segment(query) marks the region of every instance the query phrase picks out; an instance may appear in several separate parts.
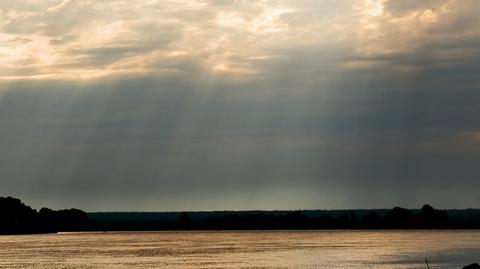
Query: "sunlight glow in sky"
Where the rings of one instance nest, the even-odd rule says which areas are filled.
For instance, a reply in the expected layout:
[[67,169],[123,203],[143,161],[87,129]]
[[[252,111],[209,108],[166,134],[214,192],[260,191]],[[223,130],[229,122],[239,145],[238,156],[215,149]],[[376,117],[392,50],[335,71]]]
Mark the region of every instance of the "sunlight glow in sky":
[[230,0],[101,0],[0,0],[0,185],[1,195],[15,195],[34,205],[56,207],[74,206],[90,210],[162,210],[389,207],[397,205],[418,207],[427,201],[437,207],[478,207],[480,144],[479,102],[480,98],[480,19],[477,0],[266,0],[252,1]]
[[[92,79],[108,75],[169,73],[182,74],[192,72],[189,68],[215,75],[219,73],[234,76],[260,75],[268,71],[267,67],[278,64],[279,58],[289,58],[293,56],[288,50],[306,48],[321,50],[326,47],[347,46],[351,55],[341,63],[326,62],[339,69],[346,67],[367,68],[377,63],[371,59],[406,53],[418,46],[439,39],[428,34],[433,28],[452,21],[467,12],[475,3],[471,1],[427,1],[417,10],[414,2],[390,4],[394,9],[390,10],[387,1],[368,0],[354,1],[254,1],[158,1],[92,1],[49,0],[45,1],[2,1],[0,14],[2,30],[0,34],[2,62],[0,72],[0,79],[54,78],[59,79]],[[452,47],[447,60],[469,57],[468,51],[454,51]],[[469,35],[468,31],[474,29],[466,29],[458,35]],[[408,5],[413,6],[410,11]]]

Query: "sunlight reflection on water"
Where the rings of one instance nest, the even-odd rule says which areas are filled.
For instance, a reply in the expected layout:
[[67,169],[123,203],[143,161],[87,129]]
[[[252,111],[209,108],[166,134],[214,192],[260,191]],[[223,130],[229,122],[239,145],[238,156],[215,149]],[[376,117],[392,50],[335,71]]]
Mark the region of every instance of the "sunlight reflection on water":
[[0,236],[0,268],[426,268],[424,258],[429,257],[431,268],[460,268],[464,265],[480,261],[480,231],[251,231],[246,232],[134,232],[112,233],[67,233],[43,235]]

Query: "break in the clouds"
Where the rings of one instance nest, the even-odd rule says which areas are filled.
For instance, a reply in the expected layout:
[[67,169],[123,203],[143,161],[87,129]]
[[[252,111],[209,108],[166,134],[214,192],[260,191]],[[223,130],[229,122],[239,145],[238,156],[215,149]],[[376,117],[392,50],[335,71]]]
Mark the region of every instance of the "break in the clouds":
[[167,210],[386,207],[394,205],[415,206],[428,202],[440,207],[478,207],[480,131],[478,102],[480,98],[480,21],[477,0],[240,1],[230,0],[194,1],[158,1],[20,0],[0,2],[0,187],[3,195],[15,195],[39,206],[63,207],[74,206],[92,210]]
[[0,78],[5,79],[46,78],[61,79],[97,78],[108,75],[141,74],[166,74],[187,76],[193,72],[208,75],[227,74],[233,76],[273,75],[276,68],[293,65],[297,72],[308,71],[313,68],[316,73],[322,68],[338,72],[344,70],[387,66],[406,72],[412,72],[422,68],[457,64],[476,56],[479,19],[475,16],[478,3],[466,0],[450,1],[437,0],[427,1],[289,1],[144,1],[68,1],[26,1],[4,1],[0,4],[1,50],[2,59]]

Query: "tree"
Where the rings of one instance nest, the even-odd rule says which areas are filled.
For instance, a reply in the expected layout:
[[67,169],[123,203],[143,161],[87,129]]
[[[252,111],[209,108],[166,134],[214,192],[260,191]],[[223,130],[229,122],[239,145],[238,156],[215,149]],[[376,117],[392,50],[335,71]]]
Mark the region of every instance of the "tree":
[[424,204],[422,208],[421,209],[421,214],[424,219],[433,219],[435,215],[435,209],[431,206],[427,204],[425,206]]
[[179,216],[179,221],[180,225],[184,228],[188,228],[191,225],[192,221],[190,217],[187,212],[182,212]]

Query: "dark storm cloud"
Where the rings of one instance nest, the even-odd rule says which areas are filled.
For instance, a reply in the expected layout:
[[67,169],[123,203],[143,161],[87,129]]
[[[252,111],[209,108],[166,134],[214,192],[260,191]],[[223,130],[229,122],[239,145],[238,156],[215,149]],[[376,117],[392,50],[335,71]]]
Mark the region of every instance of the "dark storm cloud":
[[[181,4],[165,1],[132,4],[124,1],[103,2],[54,1],[50,2],[18,1],[23,4],[0,5],[4,39],[18,41],[0,45],[0,55],[6,64],[0,65],[0,188],[4,194],[18,196],[37,206],[64,207],[74,206],[90,210],[175,210],[273,208],[317,208],[415,206],[428,202],[440,207],[474,206],[478,201],[480,147],[479,49],[478,19],[472,10],[476,2],[468,1],[346,1],[252,2],[246,1],[189,1]],[[66,23],[54,25],[55,20]],[[41,79],[29,79],[41,75]]]
[[[235,192],[252,192],[251,188],[266,188],[265,193],[278,187],[295,190],[300,186],[317,189],[319,197],[316,201],[327,206],[348,206],[348,201],[332,202],[324,201],[327,190],[342,186],[339,194],[361,198],[365,206],[369,206],[383,199],[363,197],[359,189],[380,190],[391,195],[397,203],[407,196],[414,201],[424,195],[441,204],[439,186],[447,186],[454,179],[458,189],[467,198],[458,205],[467,205],[475,201],[474,194],[468,191],[476,186],[477,173],[476,164],[480,148],[480,127],[477,120],[480,112],[475,101],[480,97],[473,86],[451,90],[459,82],[455,79],[443,81],[443,85],[431,84],[431,74],[419,74],[415,81],[406,83],[402,77],[381,80],[385,74],[379,78],[362,81],[352,76],[327,89],[311,91],[307,98],[299,98],[292,85],[280,86],[276,80],[217,85],[209,85],[208,89],[186,82],[147,78],[113,79],[109,82],[73,85],[68,82],[33,82],[16,83],[3,93],[1,104],[2,137],[0,147],[3,153],[3,172],[2,189],[42,200],[53,193],[60,200],[72,199],[88,208],[98,208],[94,204],[105,202],[124,195],[140,201],[138,206],[153,209],[157,206],[146,202],[154,197],[169,197],[174,192],[204,200],[210,207],[217,208],[206,197]],[[237,201],[227,207],[240,208],[250,204]],[[189,207],[188,198],[182,198],[181,207]],[[265,87],[253,89],[249,83]],[[82,200],[86,195],[94,205]],[[39,194],[38,189],[49,189]],[[299,196],[297,203],[304,203]],[[265,208],[274,206],[266,203]]]

